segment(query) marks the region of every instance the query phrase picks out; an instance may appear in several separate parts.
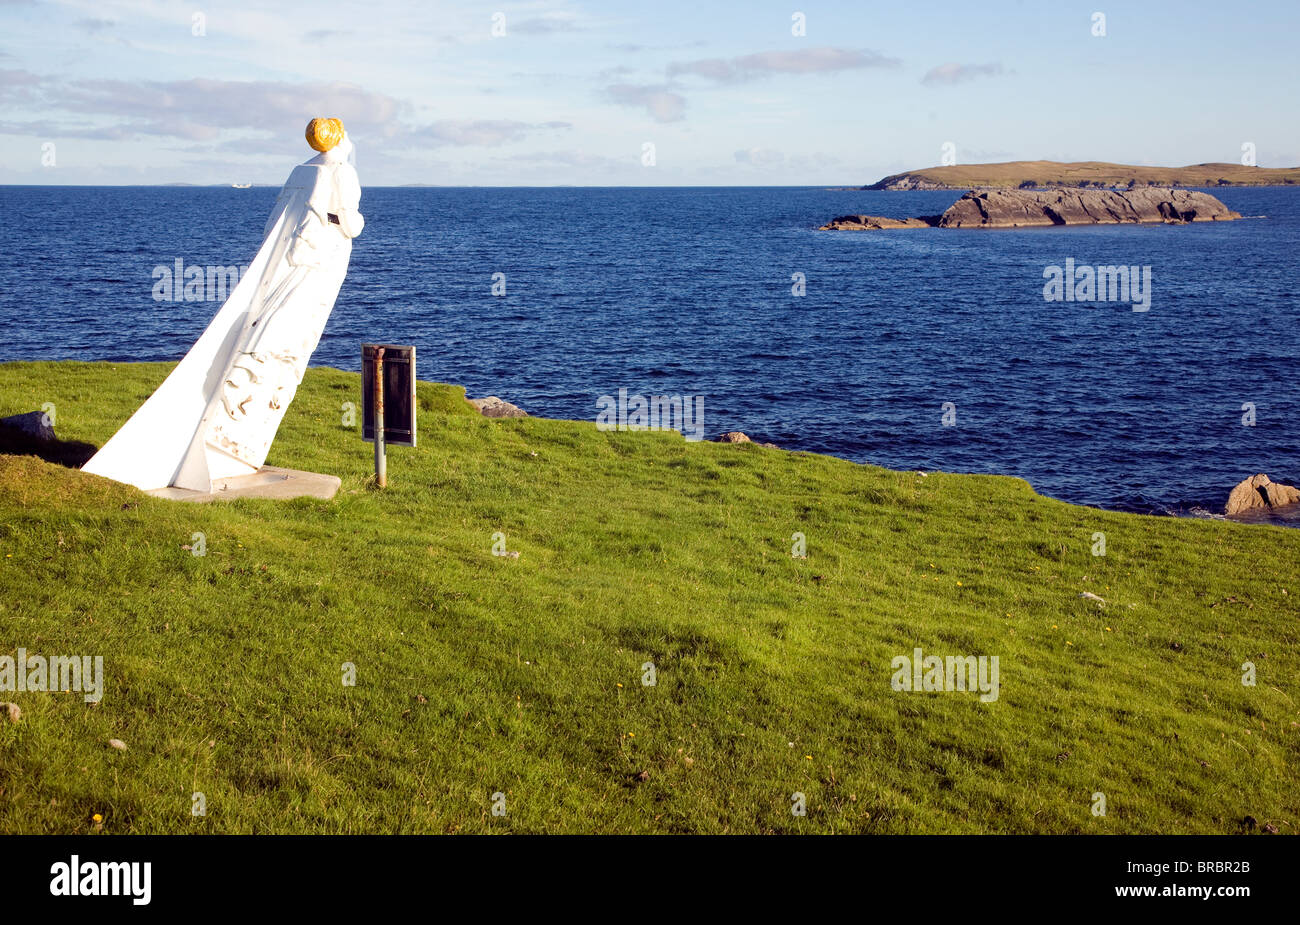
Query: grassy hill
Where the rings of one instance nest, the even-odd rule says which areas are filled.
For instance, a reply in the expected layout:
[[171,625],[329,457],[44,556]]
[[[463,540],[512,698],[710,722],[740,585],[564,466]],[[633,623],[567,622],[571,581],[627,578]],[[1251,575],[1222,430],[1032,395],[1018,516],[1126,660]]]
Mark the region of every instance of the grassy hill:
[[974,187],[1012,188],[1025,187],[1060,187],[1165,186],[1194,187],[1287,185],[1300,184],[1300,168],[1260,168],[1228,163],[1213,163],[1179,167],[1146,167],[1097,162],[1016,161],[990,164],[968,164],[920,169],[886,177],[863,189],[968,189]]
[[[369,489],[370,447],[339,421],[342,402],[360,400],[356,374],[313,368],[288,413],[268,463],[338,473],[344,485],[335,501],[172,503],[29,456],[0,455],[0,653],[104,655],[107,690],[96,707],[74,693],[0,693],[23,710],[19,723],[0,720],[0,832],[717,832],[1063,833],[1238,832],[1245,815],[1293,834],[1300,823],[1300,657],[1297,653],[1300,531],[1102,512],[1042,498],[1016,478],[900,472],[751,445],[689,444],[673,433],[599,433],[591,422],[482,419],[454,386],[420,383],[420,448],[390,451],[388,491]],[[0,416],[55,404],[60,437],[101,445],[166,375],[165,364],[0,364]],[[990,704],[969,693],[892,691],[891,660],[918,647],[934,655],[998,655],[1001,696]],[[1257,665],[1258,685],[1243,687],[1241,664]],[[794,533],[806,534],[807,558],[791,556]],[[496,532],[519,558],[492,555]],[[793,793],[806,794],[807,816],[791,814]],[[1106,556],[1091,555],[1094,532],[1105,532]],[[205,794],[206,816],[191,816],[193,793]],[[356,686],[342,685],[342,663],[356,665]],[[1106,794],[1107,815],[1092,814],[1094,792]],[[491,814],[496,792],[505,793],[506,816]],[[654,663],[658,683],[642,685],[645,662]],[[186,551],[203,532],[206,556]]]

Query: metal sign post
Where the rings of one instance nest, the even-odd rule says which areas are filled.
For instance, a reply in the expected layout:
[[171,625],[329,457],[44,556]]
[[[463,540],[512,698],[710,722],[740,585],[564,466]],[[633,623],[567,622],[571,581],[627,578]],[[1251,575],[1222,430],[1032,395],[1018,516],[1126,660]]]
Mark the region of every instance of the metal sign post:
[[374,453],[376,484],[378,488],[385,488],[387,483],[386,470],[386,456],[384,436],[384,392],[383,369],[384,347],[378,347],[374,355],[373,413],[374,443]]
[[374,441],[375,476],[377,488],[386,488],[386,451],[389,446],[416,446],[416,351],[414,346],[362,344],[362,382],[363,440]]

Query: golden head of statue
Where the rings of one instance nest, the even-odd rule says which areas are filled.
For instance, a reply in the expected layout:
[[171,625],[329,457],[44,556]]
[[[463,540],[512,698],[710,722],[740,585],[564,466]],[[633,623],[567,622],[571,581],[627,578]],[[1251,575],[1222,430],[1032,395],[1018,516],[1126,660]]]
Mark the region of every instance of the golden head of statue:
[[342,140],[344,136],[344,128],[342,120],[337,118],[313,118],[306,127],[306,139],[311,148],[318,152],[326,152],[337,146]]

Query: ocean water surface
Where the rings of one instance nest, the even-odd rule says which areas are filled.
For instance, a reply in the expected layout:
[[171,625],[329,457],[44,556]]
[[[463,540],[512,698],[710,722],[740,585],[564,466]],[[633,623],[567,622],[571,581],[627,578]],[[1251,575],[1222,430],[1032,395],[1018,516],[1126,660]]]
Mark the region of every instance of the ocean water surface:
[[[594,420],[601,395],[703,395],[708,436],[739,429],[756,439],[894,468],[1008,474],[1025,478],[1042,494],[1077,503],[1141,512],[1219,511],[1232,485],[1260,470],[1281,481],[1300,481],[1300,330],[1296,281],[1300,250],[1300,188],[1232,188],[1211,191],[1248,219],[1213,225],[819,233],[816,226],[839,214],[921,215],[941,212],[960,192],[898,193],[795,188],[368,188],[361,202],[368,223],[313,363],[357,370],[363,340],[417,345],[420,378],[464,384],[472,396],[496,394],[540,416]],[[155,266],[248,264],[257,249],[276,188],[0,187],[6,221],[0,233],[0,359],[179,360],[221,303],[154,300]],[[1044,267],[1077,264],[1151,266],[1150,311],[1134,312],[1130,303],[1044,301]],[[505,296],[492,295],[496,273],[505,273]],[[955,408],[955,426],[943,426],[944,402]],[[794,273],[806,279],[804,296],[792,295]],[[1242,425],[1247,403],[1254,406],[1255,426]]]

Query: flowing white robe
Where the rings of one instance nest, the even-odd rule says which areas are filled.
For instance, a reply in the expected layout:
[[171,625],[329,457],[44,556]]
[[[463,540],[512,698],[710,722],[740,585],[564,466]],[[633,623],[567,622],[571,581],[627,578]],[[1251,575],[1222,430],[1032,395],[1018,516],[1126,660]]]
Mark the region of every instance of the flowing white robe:
[[209,492],[214,480],[255,473],[262,466],[278,428],[318,342],[348,268],[352,240],[365,226],[359,210],[360,188],[355,168],[347,161],[353,147],[346,135],[339,145],[295,168],[280,194],[265,229],[263,244],[239,283],[197,342],[153,395],[82,469],[147,490],[171,486]]

